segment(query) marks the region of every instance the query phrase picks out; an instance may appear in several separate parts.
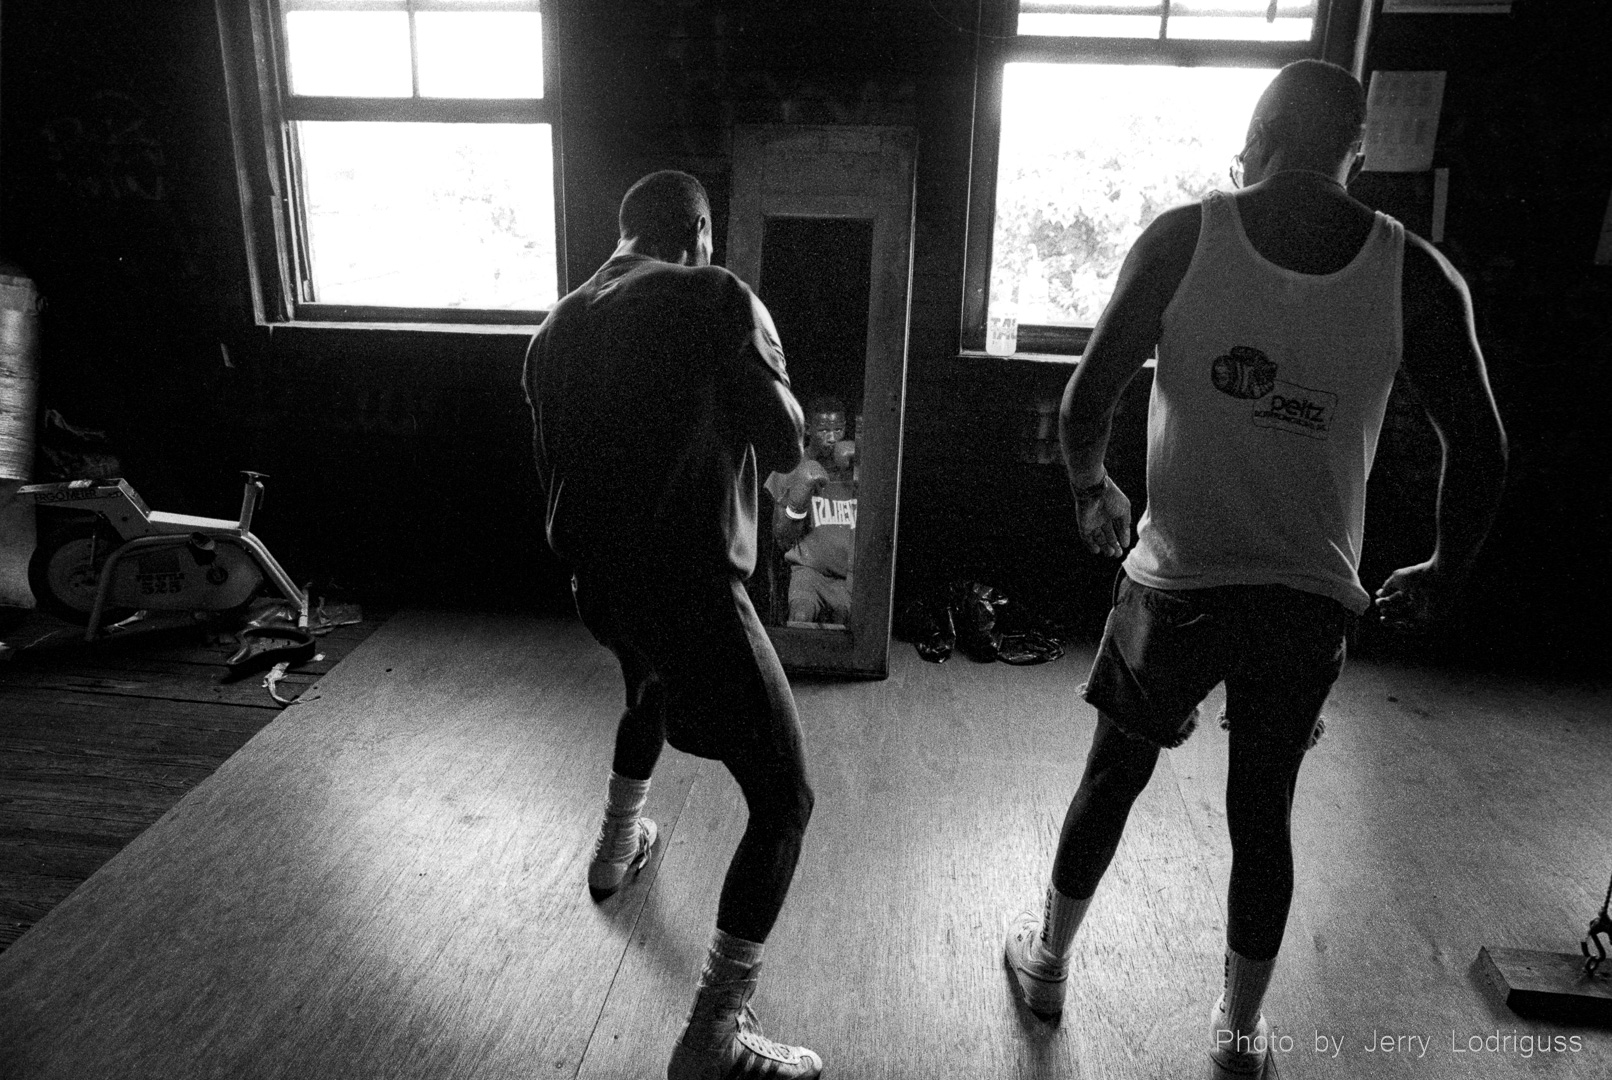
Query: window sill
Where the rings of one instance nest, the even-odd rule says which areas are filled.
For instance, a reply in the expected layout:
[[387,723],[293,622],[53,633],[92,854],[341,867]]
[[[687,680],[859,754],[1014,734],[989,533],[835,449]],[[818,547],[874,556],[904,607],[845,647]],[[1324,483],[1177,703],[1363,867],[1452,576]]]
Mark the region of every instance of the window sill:
[[[1078,365],[1082,359],[1082,355],[1041,353],[1022,351],[1006,355],[994,354],[979,350],[963,348],[958,351],[957,359],[963,361],[980,361],[1043,364],[1050,364],[1074,367]],[[1156,357],[1149,357],[1142,366],[1147,369],[1154,369],[1158,363]]]
[[531,337],[542,323],[522,324],[471,323],[443,323],[396,321],[351,321],[289,320],[266,324],[272,336],[277,330],[310,331],[343,330],[386,331],[411,331],[441,334],[476,335],[517,335]]
[[965,348],[960,350],[957,355],[959,360],[978,361],[990,361],[1023,362],[1041,364],[1059,364],[1069,366],[1077,366],[1081,358],[1079,354],[1060,354],[1020,351],[1009,354],[994,354],[985,351]]

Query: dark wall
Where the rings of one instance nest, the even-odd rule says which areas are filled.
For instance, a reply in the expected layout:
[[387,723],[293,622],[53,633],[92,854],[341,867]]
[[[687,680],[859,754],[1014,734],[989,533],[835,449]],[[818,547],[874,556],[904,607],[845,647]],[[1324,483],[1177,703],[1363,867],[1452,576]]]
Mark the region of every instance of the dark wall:
[[[523,336],[367,329],[267,329],[251,326],[214,7],[210,0],[6,0],[0,66],[0,253],[32,272],[48,299],[42,398],[77,423],[106,429],[125,458],[127,475],[156,507],[231,515],[238,467],[273,473],[259,527],[294,575],[410,598],[563,603],[563,579],[540,545],[525,412],[517,386]],[[983,577],[1088,627],[1098,624],[1112,568],[1076,550],[1059,469],[1033,461],[1033,405],[1059,395],[1067,366],[957,357],[972,101],[975,0],[831,0],[810,4],[708,0],[593,0],[563,5],[564,169],[569,275],[580,283],[613,248],[615,206],[629,182],[652,168],[681,167],[703,178],[713,197],[718,261],[723,256],[732,124],[754,122],[908,124],[919,130],[918,204],[898,581],[903,599],[955,576]],[[1608,427],[1596,414],[1605,392],[1610,272],[1588,264],[1612,175],[1607,156],[1606,40],[1534,0],[1519,0],[1511,17],[1382,18],[1371,65],[1450,70],[1439,156],[1452,170],[1448,251],[1472,281],[1496,386],[1518,449],[1513,491],[1463,627],[1463,639],[1487,658],[1519,641],[1559,654],[1581,649],[1584,599],[1606,597]],[[1373,486],[1367,574],[1423,556],[1429,530],[1430,434],[1407,404],[1387,431]],[[1138,381],[1121,409],[1111,466],[1139,494],[1146,382]]]
[[[1492,661],[1515,649],[1548,661],[1605,670],[1609,627],[1607,555],[1612,543],[1612,431],[1601,414],[1612,390],[1612,269],[1592,261],[1612,185],[1612,21],[1602,3],[1517,1],[1510,16],[1380,16],[1367,59],[1371,69],[1448,71],[1433,166],[1449,169],[1449,200],[1443,250],[1471,285],[1479,332],[1494,391],[1511,440],[1512,458],[1506,500],[1465,605],[1442,651],[1472,651]],[[1393,410],[1373,477],[1363,577],[1382,574],[1426,550],[1437,479],[1437,440],[1406,397]],[[1430,218],[1430,175],[1418,194],[1388,199],[1390,209],[1419,230]]]

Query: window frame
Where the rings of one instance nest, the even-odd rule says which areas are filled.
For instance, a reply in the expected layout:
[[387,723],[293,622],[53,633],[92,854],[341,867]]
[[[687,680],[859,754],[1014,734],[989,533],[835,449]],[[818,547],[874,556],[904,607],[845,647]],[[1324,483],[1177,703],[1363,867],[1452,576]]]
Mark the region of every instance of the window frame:
[[[962,353],[984,353],[993,246],[1005,68],[1008,63],[1135,64],[1275,68],[1307,56],[1328,59],[1348,67],[1353,59],[1353,39],[1359,14],[1347,0],[1318,0],[1312,36],[1307,41],[1257,41],[1153,38],[1062,37],[1016,34],[1019,0],[982,0],[977,50],[967,222],[965,238],[963,299],[959,338]],[[1016,353],[1079,356],[1091,336],[1091,327],[1020,323]],[[1166,12],[1161,19],[1161,35],[1168,18],[1169,0],[1160,0]]]
[[[349,121],[548,124],[551,132],[557,294],[567,293],[566,244],[558,0],[536,0],[542,23],[543,97],[530,99],[448,98],[411,97],[360,97],[292,95],[286,54],[284,11],[302,6],[295,0],[216,0],[243,226],[246,237],[250,304],[258,324],[305,322],[390,324],[537,325],[547,316],[546,308],[504,309],[336,304],[312,301],[312,280],[307,251],[307,228],[291,124],[301,121]],[[448,0],[379,0],[371,10],[462,11],[478,8]],[[489,0],[488,10],[531,10]]]

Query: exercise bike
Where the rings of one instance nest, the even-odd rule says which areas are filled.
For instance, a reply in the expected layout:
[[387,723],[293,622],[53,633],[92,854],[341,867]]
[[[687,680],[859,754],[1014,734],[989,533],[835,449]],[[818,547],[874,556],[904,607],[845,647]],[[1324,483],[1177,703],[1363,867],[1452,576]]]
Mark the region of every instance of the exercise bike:
[[17,493],[40,509],[40,539],[28,567],[29,582],[41,609],[86,627],[86,641],[95,641],[104,625],[115,624],[140,611],[226,612],[245,609],[266,580],[293,606],[298,629],[308,629],[309,593],[298,587],[249,527],[263,495],[265,474],[243,470],[245,480],[239,519],[235,521],[150,510],[128,482],[120,478],[23,485]]

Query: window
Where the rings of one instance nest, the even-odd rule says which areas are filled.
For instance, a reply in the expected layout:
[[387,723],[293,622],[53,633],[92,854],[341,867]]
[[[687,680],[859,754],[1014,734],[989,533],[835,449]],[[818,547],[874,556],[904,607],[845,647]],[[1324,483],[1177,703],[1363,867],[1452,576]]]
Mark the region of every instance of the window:
[[[247,19],[220,7],[249,237],[252,243],[259,315],[270,321],[285,319],[486,322],[533,322],[558,298],[562,279],[558,149],[551,0],[251,0]],[[255,86],[239,76],[254,70]]]
[[1020,352],[1079,353],[1110,294],[1120,266],[1136,237],[1163,209],[1199,199],[1213,189],[1229,189],[1228,166],[1243,144],[1251,109],[1279,67],[1295,59],[1323,54],[1328,3],[1321,0],[998,0],[997,25],[983,33],[971,187],[963,335],[964,348],[983,348],[988,314],[1010,312],[1017,318]]

